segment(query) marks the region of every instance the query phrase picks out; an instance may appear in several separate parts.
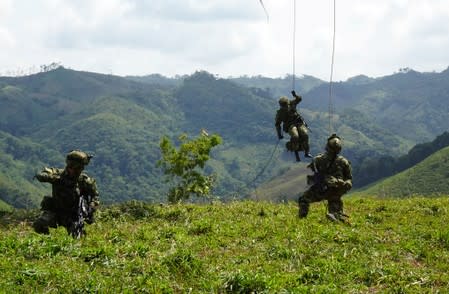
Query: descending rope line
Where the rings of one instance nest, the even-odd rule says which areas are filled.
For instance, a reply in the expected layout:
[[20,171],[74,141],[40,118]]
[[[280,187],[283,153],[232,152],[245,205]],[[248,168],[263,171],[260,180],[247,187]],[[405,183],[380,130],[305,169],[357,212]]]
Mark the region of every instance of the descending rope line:
[[328,106],[329,124],[329,134],[332,134],[333,130],[332,123],[333,113],[332,92],[333,74],[334,66],[335,46],[336,26],[336,0],[334,0],[333,3],[333,34],[332,45],[331,66],[330,72],[329,89],[329,102]]
[[296,53],[295,55],[296,47],[296,0],[293,0],[293,42],[292,63],[292,90],[295,90],[295,65]]
[[278,146],[279,146],[280,140],[278,140],[278,141],[270,156],[270,157],[263,168],[261,170],[256,176],[256,177],[249,183],[254,184],[260,175],[262,175],[265,170],[271,161]]
[[269,158],[261,170],[255,177],[254,179],[248,182],[242,187],[236,190],[238,191],[235,192],[230,194],[234,194],[235,195],[239,193],[245,188],[252,186],[254,187],[256,194],[257,194],[255,183],[259,177],[263,174],[266,168],[267,168],[271,161],[278,147],[281,140],[278,140]]
[[256,181],[260,175],[262,175],[265,170],[271,161],[278,147],[281,140],[278,140],[276,145],[272,152],[270,157],[265,165],[262,169],[250,183],[254,186],[254,192],[256,196],[256,200],[258,197],[257,192],[257,188],[255,184]]
[[267,20],[267,24],[269,21],[269,15],[262,0],[259,0],[260,3],[263,8],[266,15]]

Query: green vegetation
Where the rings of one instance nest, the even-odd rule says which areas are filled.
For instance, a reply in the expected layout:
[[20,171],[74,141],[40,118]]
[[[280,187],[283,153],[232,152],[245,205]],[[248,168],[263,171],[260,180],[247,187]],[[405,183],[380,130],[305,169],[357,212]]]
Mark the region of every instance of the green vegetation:
[[[362,187],[368,184],[395,174],[412,167],[434,153],[443,148],[449,146],[449,132],[444,132],[444,133],[436,137],[433,141],[416,145],[404,155],[398,157],[388,156],[384,156],[371,158],[369,157],[359,162],[353,172],[355,178],[357,179],[355,187]],[[444,171],[442,170],[434,170],[435,179],[445,175]],[[425,186],[427,189],[432,181],[431,177],[427,177],[426,181],[431,181]],[[421,190],[420,193],[424,193],[427,191]],[[432,186],[431,188],[428,192],[433,191]],[[444,192],[448,190],[440,190]]]
[[393,176],[380,181],[364,189],[361,189],[358,193],[366,195],[371,195],[381,197],[405,197],[413,195],[440,196],[438,195],[446,194],[449,189],[449,146],[436,152],[418,164],[404,171]]
[[[163,172],[155,165],[161,157],[159,143],[164,136],[173,141],[178,134],[194,135],[203,128],[222,137],[224,143],[213,150],[205,168],[208,174],[217,174],[214,195],[225,200],[248,197],[256,186],[276,177],[296,165],[293,155],[285,151],[283,139],[275,153],[276,139],[274,120],[278,95],[290,94],[291,77],[272,79],[260,77],[222,79],[204,71],[173,79],[155,75],[127,78],[51,67],[48,71],[24,77],[0,77],[0,185],[0,199],[17,208],[37,207],[43,196],[50,193],[50,186],[31,181],[33,173],[44,166],[63,167],[65,154],[73,149],[82,149],[95,155],[87,169],[89,175],[97,179],[102,203],[110,204],[134,199],[152,202],[165,202],[167,188],[163,181]],[[449,69],[440,73],[421,74],[409,71],[378,79],[357,78],[346,82],[336,83],[334,88],[335,100],[334,131],[344,138],[344,155],[353,163],[355,183],[368,184],[386,175],[382,165],[375,166],[384,157],[398,158],[418,143],[429,141],[448,130]],[[298,78],[298,91],[304,96],[299,108],[310,127],[311,152],[315,154],[323,150],[328,131],[328,84],[309,76]],[[304,169],[299,169],[297,178],[304,177]],[[274,158],[265,167],[272,153]],[[280,188],[283,194],[289,189]],[[373,166],[376,172],[369,173]]]
[[211,149],[222,142],[221,137],[215,134],[210,137],[205,130],[202,130],[200,135],[197,138],[189,140],[185,133],[178,138],[181,143],[178,150],[166,136],[162,138],[160,144],[162,158],[158,161],[157,165],[163,169],[168,181],[174,184],[175,187],[170,188],[168,195],[168,202],[175,203],[189,199],[191,195],[195,195],[199,197],[207,197],[211,192],[214,182],[215,175],[204,175],[203,170],[208,159],[209,161]]
[[13,208],[2,200],[0,200],[0,213],[6,211],[11,211],[12,209]]
[[399,200],[360,198],[344,198],[345,207],[351,218],[351,225],[328,222],[324,215],[324,203],[313,204],[308,219],[298,219],[296,203],[275,204],[251,201],[203,204],[153,205],[135,202],[105,207],[99,211],[97,223],[87,227],[88,236],[81,240],[74,240],[60,227],[47,236],[33,233],[28,222],[37,215],[36,211],[17,211],[0,217],[0,289],[6,293],[88,293],[92,292],[185,293],[252,293],[445,293],[449,287],[449,230],[447,226],[449,200],[448,196],[439,198],[411,198]]

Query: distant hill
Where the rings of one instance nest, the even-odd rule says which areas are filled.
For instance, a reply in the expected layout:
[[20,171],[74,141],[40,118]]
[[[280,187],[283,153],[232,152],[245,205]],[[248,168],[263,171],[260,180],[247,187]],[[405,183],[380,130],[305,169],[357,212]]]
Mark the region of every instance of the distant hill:
[[173,78],[169,78],[161,75],[159,74],[150,74],[152,75],[138,76],[127,76],[124,78],[138,82],[156,85],[175,86],[179,86],[183,83],[183,79],[188,76],[178,76]]
[[415,165],[442,148],[449,146],[449,132],[444,132],[444,133],[436,137],[433,141],[419,144],[416,145],[412,148],[404,155],[398,157],[394,157],[390,155],[386,155],[379,157],[374,157],[366,159],[362,164],[357,164],[353,170],[354,177],[356,180],[354,183],[354,187],[361,187],[376,181],[382,178],[391,176]]
[[[281,96],[290,96],[290,93],[293,87],[293,76],[289,75],[282,78],[271,78],[260,76],[230,78],[230,80],[247,87],[257,89],[258,89],[262,94],[264,90],[267,94],[277,99]],[[320,85],[326,84],[325,82],[319,79],[309,75],[295,76],[295,89],[298,94],[303,94],[311,90]]]
[[[449,68],[439,73],[421,73],[410,69],[388,76],[372,79],[361,76],[351,79],[346,82],[338,82],[333,85],[333,102],[337,112],[346,108],[351,108],[367,115],[376,125],[404,138],[418,143],[431,140],[436,136],[449,129],[448,115],[449,111]],[[305,97],[313,97],[304,107],[326,111],[328,106],[328,84],[322,84],[310,90]]]
[[449,147],[445,147],[431,155],[420,163],[393,176],[382,180],[364,189],[359,190],[356,194],[361,194],[382,197],[408,197],[416,194],[431,196],[437,196],[445,194],[449,191]]
[[256,200],[279,202],[297,201],[299,194],[307,189],[307,175],[312,173],[306,168],[306,164],[302,163],[294,166],[285,171],[280,175],[262,184],[252,191],[251,195],[251,199]]
[[[204,128],[223,137],[224,143],[214,150],[206,171],[217,175],[217,186],[213,194],[223,199],[232,199],[238,190],[239,197],[248,197],[254,187],[270,179],[276,180],[278,175],[296,165],[293,154],[285,152],[285,138],[275,151],[277,141],[274,125],[274,116],[278,106],[278,95],[289,95],[288,78],[270,79],[261,77],[223,79],[206,72],[197,72],[189,76],[168,78],[158,75],[142,77],[122,77],[70,70],[60,67],[54,70],[24,77],[0,77],[0,141],[2,167],[0,175],[0,199],[16,207],[37,206],[42,196],[49,193],[51,187],[31,180],[35,171],[47,165],[63,167],[65,154],[72,149],[83,149],[96,155],[86,171],[97,179],[103,203],[121,202],[133,199],[155,202],[164,202],[167,188],[163,181],[162,172],[154,165],[160,157],[158,144],[161,137],[167,135],[174,140],[183,132],[195,137]],[[333,118],[334,130],[344,138],[344,153],[355,165],[363,165],[368,160],[386,155],[397,156],[405,154],[412,146],[425,141],[437,131],[426,131],[438,123],[438,129],[447,128],[447,121],[439,118],[448,116],[446,108],[435,103],[436,88],[444,101],[449,99],[444,90],[447,84],[443,74],[413,74],[417,94],[410,90],[409,97],[429,98],[422,110],[433,111],[432,120],[406,120],[407,128],[385,127],[373,113],[382,112],[378,106],[369,111],[368,105],[393,104],[409,79],[402,81],[408,74],[400,73],[379,80],[361,77],[336,85],[336,112]],[[327,101],[321,101],[326,83],[309,76],[298,78],[298,91],[304,96],[299,108],[310,127],[311,152],[315,154],[323,150],[325,141],[329,133],[328,126]],[[413,112],[416,106],[413,102],[397,104],[399,114]],[[297,169],[298,178],[304,177],[304,170]],[[352,103],[354,97],[361,97],[359,103]],[[421,97],[421,93],[429,93],[429,96]],[[376,86],[388,85],[378,90]],[[417,130],[411,136],[410,129]],[[343,88],[348,95],[342,95]],[[433,83],[429,84],[429,75]]]

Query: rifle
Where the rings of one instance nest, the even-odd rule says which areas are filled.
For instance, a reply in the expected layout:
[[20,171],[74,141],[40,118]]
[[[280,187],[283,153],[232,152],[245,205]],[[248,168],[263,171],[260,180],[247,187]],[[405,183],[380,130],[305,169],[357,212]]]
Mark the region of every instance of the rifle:
[[324,182],[324,177],[316,168],[314,160],[312,160],[312,162],[307,166],[310,167],[314,174],[312,175],[307,175],[307,184],[317,188],[321,194],[327,191],[328,187]]
[[85,196],[83,195],[79,195],[78,205],[72,217],[72,221],[69,229],[69,233],[72,237],[79,240],[82,236],[86,235],[84,228],[84,222],[91,218],[93,213],[93,208],[91,208],[89,204],[91,200],[91,195]]

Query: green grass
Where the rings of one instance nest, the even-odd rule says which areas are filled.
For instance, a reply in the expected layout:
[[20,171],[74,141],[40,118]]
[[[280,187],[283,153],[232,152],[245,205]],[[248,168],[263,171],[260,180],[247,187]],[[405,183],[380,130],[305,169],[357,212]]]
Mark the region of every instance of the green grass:
[[370,195],[380,197],[405,197],[413,195],[438,196],[446,194],[449,189],[449,147],[446,147],[434,153],[418,164],[395,175],[379,181],[365,188],[353,193],[355,196],[360,195]]
[[0,214],[3,211],[8,211],[12,210],[11,206],[7,204],[7,203],[0,199]]
[[217,292],[252,293],[446,293],[449,288],[449,198],[415,198],[392,200],[348,197],[344,199],[346,212],[351,215],[351,224],[331,223],[324,218],[325,207],[323,203],[313,204],[308,219],[297,219],[297,205],[293,202],[282,204],[252,201],[208,204],[152,205],[136,202],[102,208],[99,213],[97,223],[88,227],[88,236],[81,240],[72,240],[62,228],[54,229],[49,236],[38,235],[28,226],[38,211],[16,211],[4,214],[0,219],[0,288],[2,293],[94,293],[211,293]]

